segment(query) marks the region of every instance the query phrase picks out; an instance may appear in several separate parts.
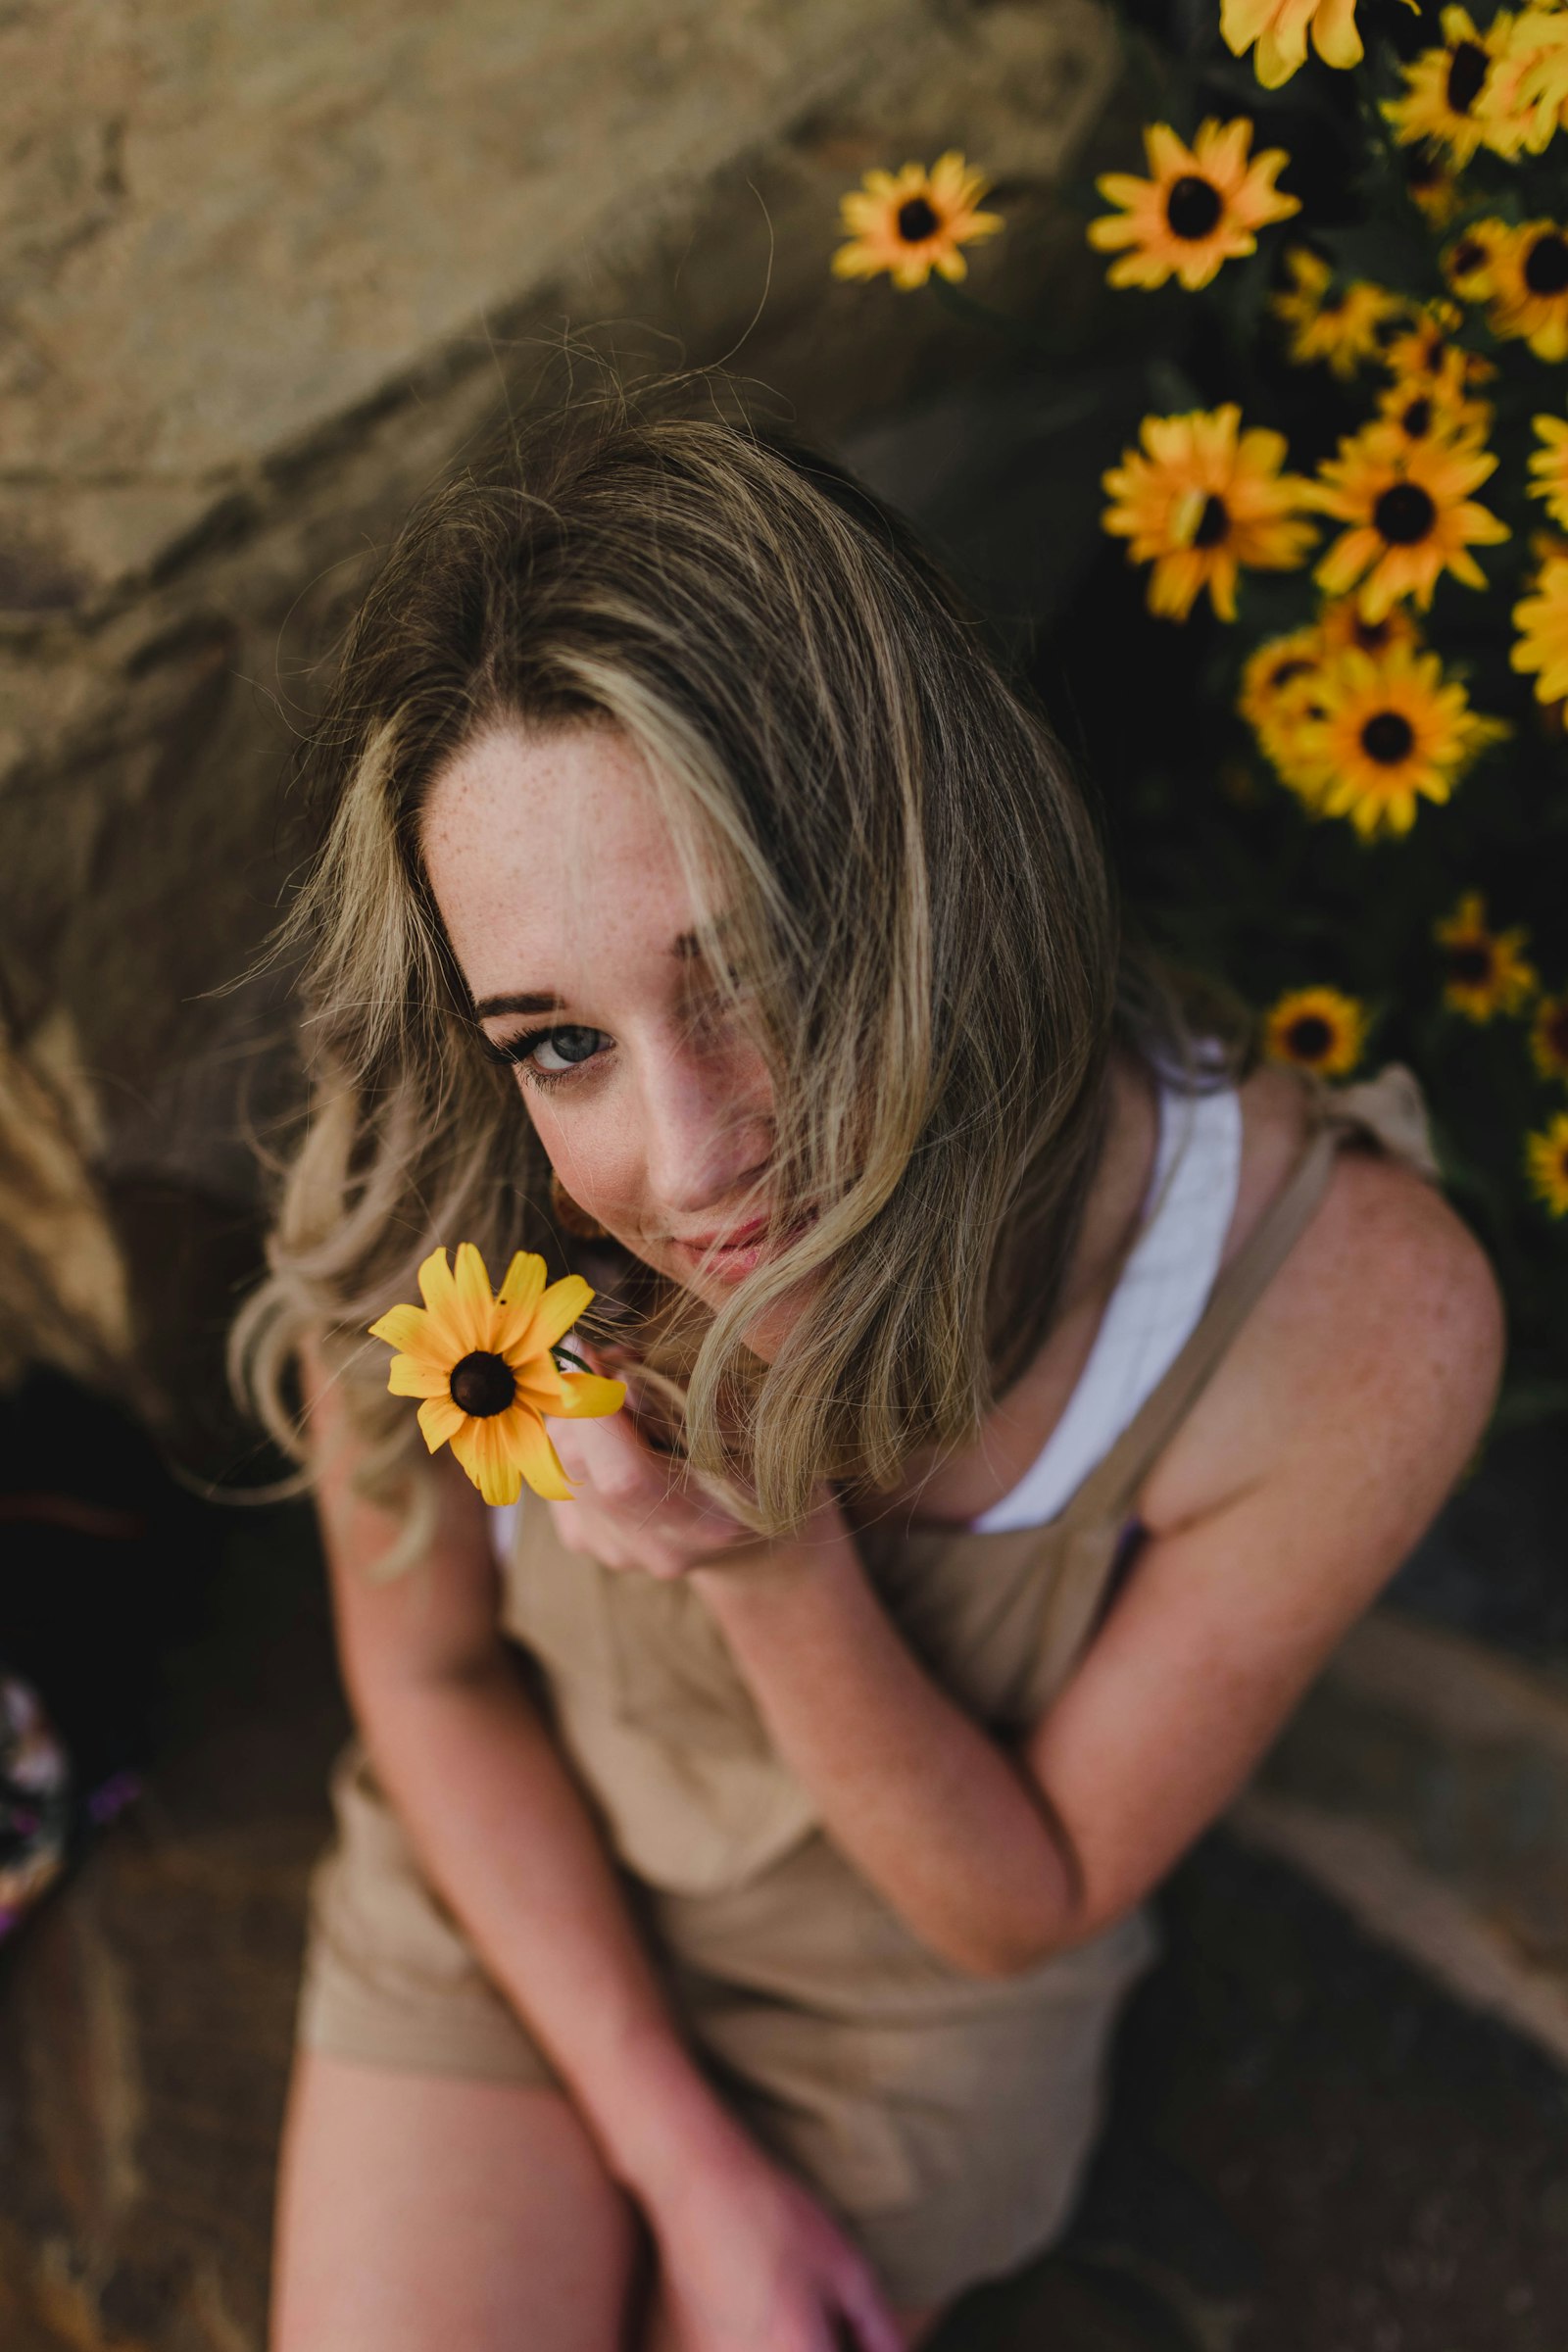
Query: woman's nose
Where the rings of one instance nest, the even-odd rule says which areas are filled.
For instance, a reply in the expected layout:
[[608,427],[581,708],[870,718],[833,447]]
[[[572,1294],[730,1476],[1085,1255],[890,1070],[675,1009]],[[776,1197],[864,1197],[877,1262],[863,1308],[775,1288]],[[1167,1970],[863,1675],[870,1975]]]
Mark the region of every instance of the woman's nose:
[[649,1189],[672,1217],[695,1217],[706,1209],[736,1201],[764,1173],[772,1147],[772,1125],[760,1056],[686,1051],[670,1054],[651,1076],[646,1095],[647,1138],[646,1164]]

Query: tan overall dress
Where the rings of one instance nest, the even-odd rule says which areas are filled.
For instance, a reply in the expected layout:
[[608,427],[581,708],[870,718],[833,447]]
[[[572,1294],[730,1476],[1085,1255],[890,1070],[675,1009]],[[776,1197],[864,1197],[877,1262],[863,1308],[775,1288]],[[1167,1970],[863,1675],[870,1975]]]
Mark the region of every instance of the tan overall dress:
[[[529,1501],[504,1577],[503,1618],[593,1806],[687,2042],[760,2143],[803,2178],[871,2259],[895,2303],[933,2302],[1019,2265],[1054,2240],[1065,2223],[1100,2123],[1107,2050],[1121,2001],[1161,1948],[1148,1902],[1100,1935],[1014,1977],[979,1980],[931,1953],[824,1835],[810,1794],[777,1754],[711,1617],[690,1586],[606,1570],[561,1547],[547,1507]],[[1321,1119],[1293,1174],[1215,1284],[1199,1325],[1133,1422],[1048,1526],[995,1533],[929,1531],[860,1538],[867,1572],[912,1650],[974,1717],[1011,1736],[1040,1718],[1076,1665],[1139,1539],[1134,1504],[1150,1471],[1321,1197],[1338,1145],[1359,1135],[1434,1177],[1420,1094],[1410,1073],[1395,1063],[1358,1088],[1311,1090]],[[356,1737],[333,1769],[337,1837],[316,1868],[297,2033],[305,2044],[363,2061],[528,2084],[561,2081],[420,1871]]]

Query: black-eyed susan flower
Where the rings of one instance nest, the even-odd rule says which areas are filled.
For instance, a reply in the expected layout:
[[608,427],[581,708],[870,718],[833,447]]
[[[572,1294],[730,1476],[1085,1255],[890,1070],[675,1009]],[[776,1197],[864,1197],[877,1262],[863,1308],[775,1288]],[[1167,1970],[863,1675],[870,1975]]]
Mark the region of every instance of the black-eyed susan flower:
[[1496,154],[1512,159],[1523,153],[1541,153],[1568,120],[1568,14],[1559,7],[1545,5],[1527,9],[1516,17],[1500,17],[1491,31],[1493,65],[1475,111],[1488,123],[1488,144]]
[[1436,439],[1451,443],[1480,443],[1490,429],[1494,415],[1491,404],[1468,395],[1464,388],[1464,355],[1453,351],[1447,370],[1411,376],[1398,376],[1378,396],[1378,415],[1392,427],[1399,444]]
[[1086,230],[1090,244],[1102,251],[1124,251],[1106,273],[1113,286],[1158,287],[1174,275],[1188,291],[1209,284],[1225,261],[1256,251],[1256,229],[1299,211],[1299,201],[1272,184],[1289,160],[1285,150],[1276,147],[1249,156],[1254,125],[1244,117],[1223,124],[1210,117],[1201,123],[1190,149],[1167,123],[1146,124],[1143,134],[1151,177],[1109,172],[1097,178],[1098,192],[1123,211],[1095,220]]
[[1482,1025],[1500,1013],[1518,1013],[1539,986],[1539,975],[1523,955],[1529,933],[1522,926],[1495,932],[1489,927],[1485,895],[1466,891],[1451,913],[1433,925],[1433,935],[1444,951],[1444,1003],[1451,1009]]
[[1328,550],[1313,573],[1319,587],[1336,596],[1356,587],[1361,611],[1372,621],[1382,616],[1400,596],[1410,595],[1423,610],[1429,608],[1437,580],[1445,568],[1467,585],[1484,589],[1487,580],[1468,548],[1506,539],[1509,527],[1468,495],[1495,470],[1496,457],[1467,442],[1458,446],[1440,440],[1396,442],[1378,422],[1342,441],[1336,459],[1325,461],[1308,494],[1308,504],[1348,525]]
[[1568,557],[1555,557],[1543,564],[1531,593],[1513,606],[1512,618],[1519,635],[1510,652],[1510,665],[1520,673],[1538,672],[1534,693],[1541,703],[1551,705],[1568,696]]
[[541,1496],[566,1500],[572,1493],[545,1427],[545,1417],[594,1419],[616,1411],[625,1399],[624,1383],[585,1373],[562,1373],[553,1351],[595,1296],[585,1281],[573,1275],[547,1286],[544,1258],[518,1250],[494,1296],[480,1251],[470,1243],[462,1243],[450,1268],[445,1248],[434,1250],[417,1269],[424,1306],[395,1305],[368,1329],[397,1350],[389,1367],[388,1387],[392,1394],[421,1398],[417,1418],[429,1451],[447,1444],[489,1504],[515,1501],[523,1480]]
[[1568,991],[1554,996],[1544,996],[1536,1009],[1530,1032],[1530,1049],[1535,1065],[1542,1076],[1549,1080],[1568,1080]]
[[1556,220],[1545,219],[1528,221],[1495,242],[1491,269],[1493,288],[1487,322],[1499,339],[1523,339],[1538,359],[1556,364],[1568,357],[1568,231]]
[[1446,803],[1464,768],[1481,749],[1508,732],[1505,723],[1471,712],[1463,685],[1444,678],[1439,656],[1399,645],[1378,660],[1348,648],[1324,664],[1316,681],[1312,713],[1297,728],[1292,754],[1301,772],[1316,783],[1322,814],[1348,817],[1363,840],[1409,831],[1420,800]]
[[1333,988],[1319,985],[1284,993],[1268,1010],[1263,1027],[1263,1050],[1270,1059],[1330,1079],[1343,1077],[1353,1071],[1362,1057],[1371,1019],[1359,1000]]
[[1428,145],[1411,148],[1404,158],[1403,174],[1406,191],[1431,227],[1440,231],[1447,225],[1459,208],[1460,199],[1457,175]]
[[1440,261],[1447,283],[1460,300],[1471,305],[1492,301],[1496,291],[1494,270],[1495,260],[1511,235],[1507,222],[1490,216],[1469,224],[1444,251]]
[[1529,486],[1529,495],[1544,500],[1551,519],[1564,529],[1568,529],[1568,421],[1545,414],[1533,417],[1534,430],[1544,446],[1529,457],[1528,469],[1535,478]]
[[1242,670],[1237,707],[1281,780],[1314,812],[1320,796],[1316,778],[1301,774],[1292,754],[1297,732],[1303,719],[1311,714],[1313,684],[1324,654],[1319,629],[1308,625],[1263,642],[1249,658]]
[[1182,621],[1204,587],[1219,617],[1234,620],[1239,568],[1291,569],[1303,563],[1315,532],[1296,514],[1305,486],[1300,477],[1280,471],[1288,451],[1283,435],[1263,427],[1240,431],[1241,411],[1235,403],[1213,411],[1143,419],[1142,450],[1126,449],[1121,465],[1102,474],[1102,486],[1116,503],[1102,517],[1106,532],[1130,539],[1129,560],[1153,564],[1148,601],[1153,612]]
[[1550,1119],[1544,1129],[1529,1133],[1526,1138],[1525,1170],[1532,1190],[1554,1218],[1568,1215],[1568,1112],[1558,1112]]
[[1407,307],[1398,297],[1367,280],[1355,279],[1336,288],[1330,265],[1304,247],[1291,247],[1285,258],[1293,288],[1270,297],[1271,310],[1290,327],[1289,358],[1298,366],[1325,360],[1336,375],[1348,381],[1362,363],[1380,358],[1384,336]]
[[1375,620],[1368,620],[1354,595],[1325,599],[1320,606],[1316,624],[1325,660],[1349,647],[1377,660],[1398,645],[1418,646],[1422,640],[1418,626],[1405,606],[1396,603]]
[[1403,96],[1380,104],[1398,144],[1440,140],[1460,169],[1472,159],[1478,148],[1491,143],[1491,124],[1478,108],[1496,53],[1502,46],[1513,19],[1501,13],[1485,33],[1478,29],[1464,7],[1450,4],[1443,9],[1440,21],[1445,45],[1427,49],[1401,69],[1406,87]]
[[841,197],[841,221],[851,240],[837,249],[830,264],[836,276],[864,279],[886,271],[901,290],[923,287],[932,271],[955,283],[968,273],[961,246],[993,234],[1004,225],[1002,216],[975,209],[990,184],[984,173],[967,166],[959,151],[949,150],[929,170],[915,163],[906,163],[897,175],[881,169],[866,172],[860,187]]
[[1365,51],[1355,24],[1355,0],[1221,0],[1221,36],[1237,57],[1252,47],[1255,77],[1263,87],[1276,88],[1293,75],[1305,61],[1308,35],[1316,52],[1328,65],[1345,70],[1359,63]]

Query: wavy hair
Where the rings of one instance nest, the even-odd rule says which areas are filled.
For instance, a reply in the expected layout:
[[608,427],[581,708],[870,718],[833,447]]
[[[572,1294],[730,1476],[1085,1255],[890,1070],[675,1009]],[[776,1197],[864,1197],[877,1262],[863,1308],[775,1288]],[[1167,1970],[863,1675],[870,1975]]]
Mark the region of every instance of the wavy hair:
[[[1038,1349],[1052,1322],[1103,1140],[1113,1039],[1201,1085],[1179,992],[1149,953],[1126,942],[1096,819],[1039,708],[1002,669],[975,618],[903,520],[830,461],[676,381],[581,400],[503,437],[425,499],[388,551],[348,633],[330,698],[303,755],[320,813],[321,844],[273,944],[302,957],[299,990],[312,1085],[310,1115],[277,1193],[265,1279],[231,1332],[232,1378],[277,1443],[306,1461],[288,1367],[309,1332],[347,1383],[362,1489],[411,1512],[399,1565],[417,1548],[419,1438],[410,1406],[384,1395],[384,1357],[364,1327],[413,1289],[416,1264],[436,1243],[477,1242],[494,1275],[517,1247],[572,1256],[549,1213],[549,1172],[513,1076],[487,1055],[421,863],[420,819],[434,778],[468,743],[496,728],[616,727],[643,755],[687,868],[725,907],[727,952],[772,1076],[776,1140],[768,1175],[782,1229],[802,1200],[820,1212],[713,1310],[623,1259],[646,1359],[682,1399],[682,1442],[694,1472],[772,1532],[798,1524],[818,1480],[885,1491],[916,1453],[961,1446]],[[745,1347],[746,1326],[808,1273],[805,1304],[768,1365]]]

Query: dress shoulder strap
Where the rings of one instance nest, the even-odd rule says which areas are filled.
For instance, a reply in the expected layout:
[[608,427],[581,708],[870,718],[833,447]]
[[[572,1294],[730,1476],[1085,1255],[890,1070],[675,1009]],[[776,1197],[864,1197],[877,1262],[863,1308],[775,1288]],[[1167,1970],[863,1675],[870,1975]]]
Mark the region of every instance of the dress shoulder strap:
[[1350,1087],[1331,1087],[1316,1079],[1308,1079],[1310,1133],[1297,1164],[1238,1252],[1215,1281],[1202,1315],[1182,1349],[1126,1429],[1070,1498],[1058,1522],[1081,1526],[1121,1523],[1152,1464],[1191,1409],[1258,1298],[1306,1225],[1325,1191],[1336,1152],[1360,1133],[1434,1183],[1440,1173],[1419,1083],[1407,1066],[1390,1062],[1371,1079]]

